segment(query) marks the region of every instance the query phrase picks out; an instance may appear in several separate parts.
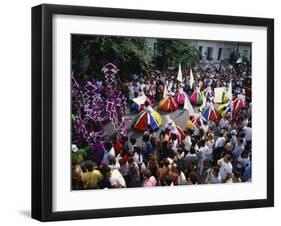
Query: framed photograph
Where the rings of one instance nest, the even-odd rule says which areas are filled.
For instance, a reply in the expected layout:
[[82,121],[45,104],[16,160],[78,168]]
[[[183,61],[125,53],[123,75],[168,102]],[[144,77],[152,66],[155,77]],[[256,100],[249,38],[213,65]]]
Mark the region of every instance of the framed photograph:
[[32,217],[41,221],[47,221],[126,216],[265,207],[274,207],[274,19],[152,11],[43,4],[32,8]]

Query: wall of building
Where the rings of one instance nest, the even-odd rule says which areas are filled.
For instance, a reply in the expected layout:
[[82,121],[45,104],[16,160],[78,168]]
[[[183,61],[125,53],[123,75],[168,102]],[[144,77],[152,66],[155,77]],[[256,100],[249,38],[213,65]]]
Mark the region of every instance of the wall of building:
[[[230,42],[213,41],[195,40],[190,40],[191,44],[197,49],[201,48],[201,53],[203,58],[211,61],[215,61],[228,60],[230,56],[231,52],[236,51],[237,47],[239,53],[241,57],[244,56],[249,60],[251,59],[251,44],[245,43],[240,43],[234,42],[236,43]],[[157,43],[157,39],[155,38],[146,38],[148,46],[151,51],[151,58],[156,55],[157,55],[159,50],[158,51],[156,47]],[[210,53],[210,58],[207,57],[208,53],[208,48],[212,48],[211,55]],[[219,55],[219,51],[221,51],[220,56]]]
[[[249,59],[251,58],[251,44],[234,43],[230,42],[209,41],[205,41],[201,40],[199,41],[191,41],[192,45],[197,48],[202,48],[201,53],[203,57],[207,58],[208,52],[208,48],[212,48],[212,52],[211,57],[209,60],[218,61],[225,60],[229,59],[230,55],[231,52],[236,51],[237,47],[239,53],[241,57],[244,55]],[[219,57],[219,52],[221,48],[221,53]]]

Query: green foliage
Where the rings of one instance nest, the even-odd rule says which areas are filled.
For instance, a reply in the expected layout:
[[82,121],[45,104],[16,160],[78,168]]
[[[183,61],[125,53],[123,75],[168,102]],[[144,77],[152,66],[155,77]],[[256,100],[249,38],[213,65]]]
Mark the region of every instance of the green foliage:
[[248,57],[244,54],[242,56],[242,60],[243,62],[247,62],[248,61]]
[[232,51],[229,56],[229,63],[233,65],[236,63],[239,57],[237,53],[235,52],[237,51]]
[[147,72],[149,65],[149,58],[148,49],[145,38],[120,37],[98,36],[76,36],[74,35],[72,39],[72,63],[74,71],[79,72],[83,74],[89,74],[94,72],[96,77],[103,77],[103,74],[101,73],[101,69],[103,65],[102,61],[110,61],[112,62],[117,60],[119,63],[118,67],[120,70],[121,75],[129,75],[133,73],[138,73]]
[[177,66],[180,62],[182,65],[187,64],[195,65],[199,58],[199,50],[193,47],[188,40],[157,39],[157,43],[158,47],[157,50],[159,54],[157,54],[151,58],[151,55],[145,38],[123,37],[98,36],[72,35],[72,65],[77,77],[80,74],[82,80],[92,79],[88,75],[94,74],[96,78],[103,78],[104,76],[101,70],[104,61],[109,61],[114,62],[116,59],[119,63],[118,67],[120,70],[119,76],[129,76],[134,73],[145,73],[150,69],[152,59],[155,64],[157,70],[165,70],[168,66]]
[[195,65],[199,58],[199,50],[192,46],[188,40],[173,40],[159,39],[158,42],[159,47],[161,50],[161,54],[157,55],[155,58],[156,67],[161,70],[164,69],[169,66],[177,66],[180,62],[182,65],[187,64]]
[[77,162],[78,163],[79,163],[85,159],[87,155],[87,150],[82,148],[80,149],[76,152],[72,152],[71,156],[72,158],[72,160],[76,160]]

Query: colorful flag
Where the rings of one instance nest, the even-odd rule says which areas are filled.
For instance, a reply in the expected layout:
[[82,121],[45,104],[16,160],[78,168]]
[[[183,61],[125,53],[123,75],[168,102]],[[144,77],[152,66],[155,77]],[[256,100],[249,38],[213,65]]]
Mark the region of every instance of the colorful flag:
[[190,89],[193,89],[195,85],[193,74],[191,66],[190,67],[190,79],[189,83],[190,85]]
[[208,87],[207,87],[207,88],[202,91],[202,93],[204,96],[206,100],[206,102],[208,101],[212,101],[210,100],[214,97],[214,93],[209,85]]
[[182,82],[182,74],[181,65],[179,62],[179,67],[178,72],[177,79],[181,84]]
[[132,101],[134,102],[131,107],[132,110],[135,111],[141,111],[143,110],[145,106],[144,105],[146,101],[150,106],[152,106],[151,102],[148,97],[144,96],[146,95],[141,95],[143,96],[140,96],[136,98],[135,97]]
[[215,106],[209,105],[211,106],[206,107],[204,110],[202,115],[206,121],[212,120],[210,121],[216,121],[214,122],[218,121],[219,117],[219,116],[214,107]]
[[230,101],[231,99],[232,101],[233,96],[232,95],[232,81],[230,80],[229,86],[227,91],[227,95]]
[[229,100],[226,89],[225,87],[219,87],[214,89],[215,93],[215,95],[214,102],[217,103],[226,103],[228,100],[229,102]]
[[193,116],[194,114],[194,110],[192,106],[186,93],[184,93],[185,97],[184,105],[183,109],[185,109],[189,111],[190,116]]
[[233,112],[235,113],[239,110],[245,108],[246,104],[245,103],[245,98],[241,95],[242,96],[238,96],[238,98],[236,98],[233,102]]
[[228,113],[230,113],[231,115],[232,111],[232,101],[227,102],[229,103],[222,104],[217,106],[216,111],[222,116],[224,116]]

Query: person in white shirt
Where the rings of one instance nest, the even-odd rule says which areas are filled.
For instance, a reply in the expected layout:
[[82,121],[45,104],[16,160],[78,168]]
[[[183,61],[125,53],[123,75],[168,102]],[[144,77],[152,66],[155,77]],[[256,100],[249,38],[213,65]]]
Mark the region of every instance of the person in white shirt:
[[228,154],[226,154],[223,159],[218,160],[217,164],[218,164],[219,167],[220,165],[220,169],[219,173],[223,182],[225,182],[226,179],[228,179],[227,176],[232,173],[232,169],[233,169],[231,162],[231,156]]
[[246,145],[246,149],[249,150],[251,149],[252,135],[252,128],[247,126],[244,126],[243,130],[245,134]]
[[183,172],[181,170],[178,176],[178,185],[187,185],[187,181],[185,176]]
[[198,156],[197,155],[194,147],[191,147],[190,150],[186,155],[184,160],[186,165],[188,165],[190,163],[197,164],[198,158]]
[[221,131],[220,136],[221,137],[218,137],[215,143],[215,148],[220,148],[224,147],[226,140],[223,133]]
[[201,126],[204,132],[204,136],[206,136],[206,134],[207,134],[209,130],[209,126],[207,121],[204,121],[202,126]]
[[243,130],[245,134],[245,138],[246,142],[253,140],[252,139],[252,128],[250,127],[244,126]]
[[134,153],[133,158],[134,162],[138,164],[140,166],[143,162],[143,156],[141,152],[141,148],[138,146],[137,145],[134,149]]
[[198,151],[198,154],[197,154],[199,158],[198,165],[199,171],[199,173],[201,176],[204,168],[204,162],[206,159],[208,155],[209,157],[210,152],[209,154],[209,149],[207,145],[206,145],[204,141],[201,141],[200,147]]
[[231,133],[231,141],[230,141],[233,148],[234,149],[237,144],[237,131],[236,130],[232,130]]
[[213,167],[215,168],[209,170],[209,172],[205,181],[206,184],[218,184],[222,182],[222,181],[221,177],[219,173],[220,169],[218,166]]
[[183,139],[184,148],[186,152],[189,152],[192,144],[191,137],[188,132],[189,131],[185,131],[185,136],[186,134],[184,141]]
[[209,133],[207,138],[207,142],[206,144],[209,150],[208,153],[209,155],[206,156],[207,159],[210,160],[212,159],[212,155],[215,142],[214,139],[214,135],[211,133]]
[[178,139],[176,138],[178,138],[176,134],[172,134],[170,144],[171,144],[171,148],[174,153],[176,154],[177,153],[178,143]]
[[243,152],[244,150],[243,138],[239,138],[238,140],[237,138],[237,143],[234,148],[232,154],[233,152],[233,157],[235,160],[239,158]]
[[220,131],[220,134],[216,141],[215,141],[213,153],[213,161],[216,163],[222,156],[223,150],[224,152],[224,148],[226,141],[226,139],[224,135],[223,131]]
[[116,161],[116,159],[113,155],[109,155],[108,160],[109,161],[108,168],[109,166],[112,170],[115,169],[119,170],[120,169],[120,165],[118,161]]
[[112,188],[124,188],[126,187],[126,183],[122,175],[119,171],[120,170],[114,169],[112,170],[108,167],[106,167],[105,171],[109,182],[110,182]]
[[115,152],[114,148],[111,143],[107,142],[106,144],[105,142],[105,151],[103,157],[103,164],[108,165],[109,165],[109,156],[111,155],[115,157]]
[[193,135],[195,136],[199,136],[200,134],[200,125],[196,122],[194,125],[194,130]]
[[229,121],[224,117],[222,117],[219,123],[220,128],[223,129],[228,129],[229,125]]
[[241,165],[244,169],[250,164],[250,162],[249,153],[246,151],[245,151],[240,155],[242,156],[239,156],[237,160],[239,165],[240,163]]

